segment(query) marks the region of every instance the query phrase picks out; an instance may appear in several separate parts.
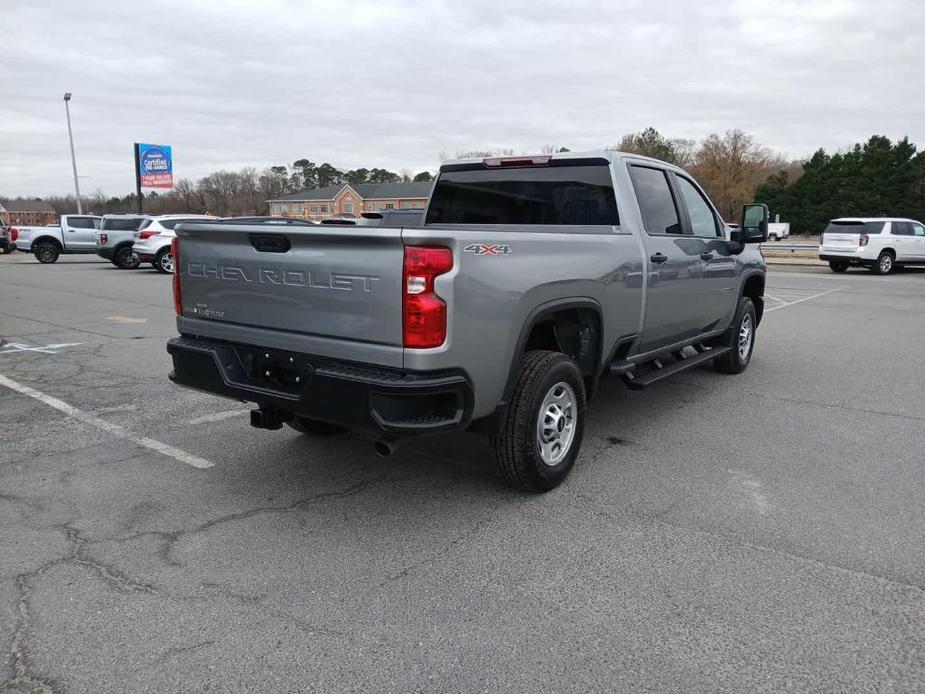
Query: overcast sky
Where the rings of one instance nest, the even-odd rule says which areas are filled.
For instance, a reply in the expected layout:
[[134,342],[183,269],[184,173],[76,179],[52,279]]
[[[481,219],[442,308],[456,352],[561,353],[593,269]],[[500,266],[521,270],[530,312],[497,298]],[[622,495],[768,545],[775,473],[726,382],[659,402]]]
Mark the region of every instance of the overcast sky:
[[839,150],[876,132],[895,138],[906,135],[925,148],[925,2],[907,1],[793,0],[562,2],[488,0],[299,2],[240,0],[132,2],[4,0],[0,38],[0,195],[43,195],[73,191],[62,95],[73,91],[71,110],[82,193],[126,194],[134,189],[132,150],[133,141],[173,145],[175,176],[196,178],[218,168],[262,167],[304,157],[343,168],[436,169],[438,152],[506,147],[537,152],[545,143],[586,150],[617,142],[623,134],[652,125],[668,136],[698,138],[739,126],[786,155],[802,158],[820,146]]

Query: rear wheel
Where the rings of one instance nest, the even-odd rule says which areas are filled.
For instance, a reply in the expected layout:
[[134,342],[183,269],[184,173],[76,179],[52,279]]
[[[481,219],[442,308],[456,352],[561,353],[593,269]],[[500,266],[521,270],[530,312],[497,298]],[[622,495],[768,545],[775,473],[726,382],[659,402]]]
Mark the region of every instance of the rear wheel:
[[45,264],[50,264],[56,262],[60,254],[59,248],[54,243],[48,242],[42,242],[37,245],[34,250],[34,255],[39,262]]
[[138,256],[133,253],[131,246],[127,245],[116,250],[112,263],[121,269],[135,269],[141,264]]
[[345,427],[317,420],[301,417],[295,417],[287,422],[291,428],[300,433],[305,435],[328,436],[342,433],[346,431]]
[[891,251],[885,250],[879,256],[875,265],[872,266],[872,270],[877,274],[882,275],[890,274],[894,270],[895,259]]
[[170,248],[165,248],[158,253],[153,264],[155,269],[164,274],[172,274],[174,271],[174,260]]
[[755,308],[752,300],[748,297],[741,297],[733,323],[733,329],[726,345],[730,347],[730,351],[714,360],[714,367],[722,373],[735,374],[743,372],[750,362],[755,342],[755,332],[757,324]]
[[536,350],[525,353],[512,396],[498,433],[491,437],[498,471],[511,486],[524,491],[545,492],[558,486],[569,473],[579,453],[582,440],[586,399],[583,379],[577,365],[573,359],[559,352]]
[[834,272],[838,273],[842,273],[846,272],[849,266],[849,263],[842,261],[829,261],[830,269]]

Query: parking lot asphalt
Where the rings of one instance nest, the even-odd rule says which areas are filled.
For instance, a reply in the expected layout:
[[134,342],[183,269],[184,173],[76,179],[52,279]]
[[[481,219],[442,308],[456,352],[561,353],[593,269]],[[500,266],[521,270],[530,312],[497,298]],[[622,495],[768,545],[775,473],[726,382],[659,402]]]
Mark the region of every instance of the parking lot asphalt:
[[21,254],[0,261],[0,522],[0,689],[75,692],[305,691],[548,692],[577,691],[924,691],[925,682],[925,271],[889,275],[770,269],[767,305],[751,367],[738,377],[699,368],[638,393],[607,380],[594,400],[580,461],[563,487],[541,497],[512,492],[491,473],[487,442],[468,433],[414,442],[389,459],[377,458],[369,442],[347,436],[322,439],[250,429],[244,405],[172,386],[164,342],[175,334],[169,279],[150,270],[122,271],[94,258],[66,258],[46,267]]

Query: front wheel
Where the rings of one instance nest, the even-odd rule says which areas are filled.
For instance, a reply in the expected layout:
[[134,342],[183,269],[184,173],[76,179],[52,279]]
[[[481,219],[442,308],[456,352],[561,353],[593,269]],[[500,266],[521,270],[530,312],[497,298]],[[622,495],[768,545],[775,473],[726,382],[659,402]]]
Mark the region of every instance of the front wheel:
[[172,274],[174,271],[174,259],[170,248],[165,248],[158,253],[153,264],[154,268],[159,272],[165,274]]
[[725,354],[714,359],[714,367],[722,373],[735,374],[743,372],[750,362],[755,342],[755,333],[757,325],[756,314],[753,302],[749,297],[741,297],[733,323],[733,328],[727,344],[731,349]]
[[829,265],[831,270],[836,273],[842,273],[846,272],[849,267],[849,263],[842,261],[829,261]]
[[45,264],[50,264],[56,262],[60,254],[58,247],[54,244],[49,242],[45,242],[38,244],[34,250],[34,255],[39,262]]
[[583,379],[575,361],[567,355],[553,351],[535,350],[526,353],[522,361],[513,393],[499,430],[492,438],[496,464],[501,476],[512,486],[523,491],[538,492],[548,491],[559,485],[569,473],[579,453],[583,435],[586,398]]
[[112,262],[120,269],[136,269],[141,264],[138,256],[133,253],[131,246],[124,246],[117,250]]

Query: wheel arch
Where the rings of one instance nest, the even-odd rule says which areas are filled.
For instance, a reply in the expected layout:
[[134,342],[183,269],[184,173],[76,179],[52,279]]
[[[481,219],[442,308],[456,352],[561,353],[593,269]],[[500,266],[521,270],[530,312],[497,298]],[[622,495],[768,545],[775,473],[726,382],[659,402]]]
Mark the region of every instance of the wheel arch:
[[603,334],[602,308],[598,302],[588,297],[577,297],[560,299],[542,304],[531,310],[521,328],[512,356],[502,397],[502,405],[506,405],[509,401],[516,382],[519,365],[524,353],[532,349],[547,349],[564,353],[575,358],[584,377],[587,394],[589,399],[600,377]]
[[751,273],[744,278],[742,285],[741,296],[750,298],[755,308],[756,316],[756,328],[761,322],[764,310],[764,301],[763,297],[765,288],[766,276],[762,273]]
[[59,251],[63,250],[63,246],[61,242],[53,236],[48,235],[44,235],[35,239],[30,242],[30,248],[34,249],[37,246],[41,244],[46,242],[50,242],[59,249]]

